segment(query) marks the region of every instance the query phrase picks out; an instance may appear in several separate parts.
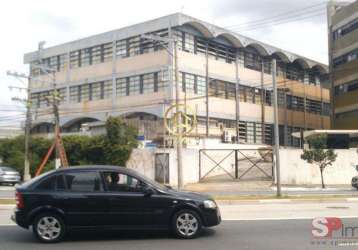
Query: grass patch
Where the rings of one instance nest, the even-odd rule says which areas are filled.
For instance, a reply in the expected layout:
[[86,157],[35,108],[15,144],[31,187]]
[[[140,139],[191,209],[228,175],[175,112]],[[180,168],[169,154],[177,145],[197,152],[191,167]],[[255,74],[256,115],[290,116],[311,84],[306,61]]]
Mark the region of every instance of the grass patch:
[[0,205],[4,205],[15,204],[15,200],[13,199],[0,199]]

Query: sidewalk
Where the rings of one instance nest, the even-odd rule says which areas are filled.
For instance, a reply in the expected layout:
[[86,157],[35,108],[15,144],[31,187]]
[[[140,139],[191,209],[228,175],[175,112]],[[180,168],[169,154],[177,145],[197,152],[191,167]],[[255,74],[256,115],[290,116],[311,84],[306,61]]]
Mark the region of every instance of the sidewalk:
[[[226,197],[231,196],[276,196],[276,186],[272,184],[272,181],[221,181],[219,182],[206,182],[191,184],[186,185],[184,189],[188,191],[199,192],[208,194],[214,196],[222,196]],[[319,185],[311,186],[281,186],[282,196],[310,196],[314,195],[319,196],[323,196],[327,195],[334,196],[358,196],[358,191],[349,185],[333,185],[329,186],[325,189],[322,189]]]

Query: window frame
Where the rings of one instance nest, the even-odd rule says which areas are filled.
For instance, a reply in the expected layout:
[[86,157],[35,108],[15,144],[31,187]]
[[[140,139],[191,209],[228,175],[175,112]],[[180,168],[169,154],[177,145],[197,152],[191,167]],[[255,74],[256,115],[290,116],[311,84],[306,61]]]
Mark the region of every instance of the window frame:
[[103,184],[103,192],[107,193],[118,194],[144,194],[144,192],[142,191],[137,191],[133,192],[129,191],[113,191],[109,190],[107,183],[105,180],[105,178],[104,174],[107,173],[116,173],[121,175],[125,175],[135,179],[146,186],[149,186],[149,184],[142,180],[142,179],[127,173],[121,172],[123,171],[113,170],[102,170],[98,172],[101,176],[101,177]]

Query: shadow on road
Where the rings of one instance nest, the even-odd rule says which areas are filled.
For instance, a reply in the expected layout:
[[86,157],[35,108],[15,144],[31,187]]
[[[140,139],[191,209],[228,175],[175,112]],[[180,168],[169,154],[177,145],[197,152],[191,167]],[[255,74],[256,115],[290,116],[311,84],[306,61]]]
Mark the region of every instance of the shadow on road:
[[[64,243],[78,242],[76,243],[92,241],[90,242],[103,241],[121,241],[134,240],[138,241],[163,240],[181,240],[176,238],[170,232],[164,231],[139,231],[109,230],[93,231],[95,230],[83,230],[79,231],[72,231],[67,234],[63,242]],[[9,243],[26,244],[31,243],[29,244],[37,243],[41,245],[32,234],[32,230],[23,230],[14,226],[9,227],[2,227],[12,231],[7,233],[6,242]],[[213,236],[215,233],[215,229],[210,229],[204,228],[199,236],[200,239],[204,239]]]

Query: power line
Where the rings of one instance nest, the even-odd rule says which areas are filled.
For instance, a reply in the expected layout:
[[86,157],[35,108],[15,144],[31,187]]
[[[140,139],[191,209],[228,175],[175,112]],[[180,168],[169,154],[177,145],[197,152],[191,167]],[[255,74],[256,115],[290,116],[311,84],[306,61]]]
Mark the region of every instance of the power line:
[[244,25],[233,26],[230,30],[240,30],[247,29],[264,25],[264,26],[271,25],[279,24],[283,22],[290,22],[291,20],[295,20],[294,21],[298,18],[307,18],[315,14],[317,14],[324,11],[325,13],[325,9],[320,9],[314,9],[307,11],[304,13],[298,13],[294,15],[292,15],[288,17],[277,18],[272,20],[265,20],[261,22],[257,22],[252,24]]
[[304,7],[304,8],[292,10],[287,12],[285,12],[269,17],[264,18],[262,19],[251,21],[248,22],[235,25],[228,26],[224,26],[224,28],[233,28],[241,26],[245,26],[269,21],[273,19],[274,20],[277,18],[293,14],[294,13],[301,12],[305,10],[312,9],[312,8],[320,6],[327,3],[327,1],[324,1],[324,2],[317,4]]

